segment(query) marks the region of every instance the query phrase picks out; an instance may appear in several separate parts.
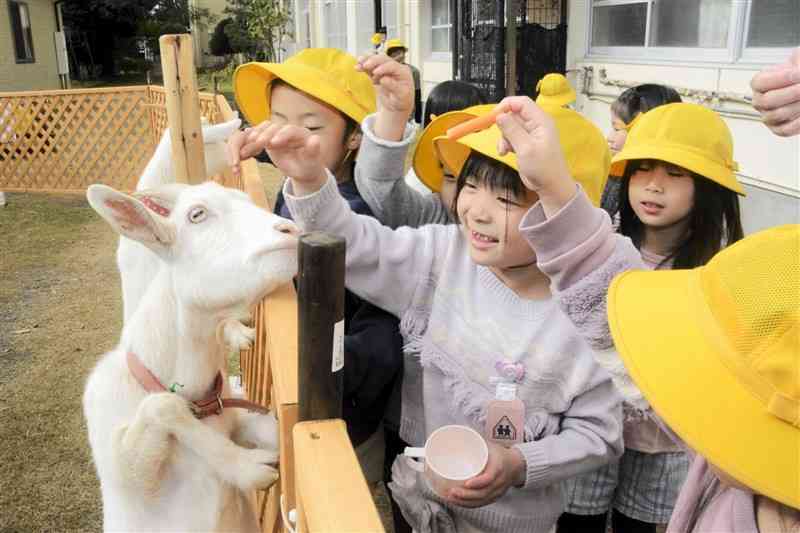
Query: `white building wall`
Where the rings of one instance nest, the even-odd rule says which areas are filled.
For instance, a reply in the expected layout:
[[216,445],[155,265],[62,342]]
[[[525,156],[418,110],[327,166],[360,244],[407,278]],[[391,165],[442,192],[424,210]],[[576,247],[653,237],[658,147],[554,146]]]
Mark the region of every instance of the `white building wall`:
[[[610,127],[610,104],[623,89],[601,81],[601,70],[605,70],[607,80],[621,80],[635,84],[652,82],[690,89],[751,96],[750,84],[751,77],[768,63],[780,63],[786,60],[788,53],[781,52],[766,58],[767,63],[703,63],[694,61],[689,57],[682,61],[647,61],[634,58],[624,60],[596,57],[588,54],[589,29],[587,0],[571,0],[568,5],[568,30],[567,63],[568,75],[578,94],[576,109],[594,121],[606,132]],[[745,233],[784,223],[800,223],[800,137],[786,139],[775,136],[762,124],[759,116],[751,105],[726,101],[710,102],[701,98],[683,98],[687,101],[694,101],[712,107],[721,114],[731,130],[734,140],[734,158],[740,165],[739,179],[745,186],[748,195],[741,200]]]

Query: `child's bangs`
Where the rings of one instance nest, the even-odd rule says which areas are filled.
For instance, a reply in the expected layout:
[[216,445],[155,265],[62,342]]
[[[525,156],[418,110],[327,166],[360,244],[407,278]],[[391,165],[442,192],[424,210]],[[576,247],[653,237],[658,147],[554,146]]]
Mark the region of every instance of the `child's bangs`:
[[526,194],[526,189],[519,176],[518,172],[512,168],[498,161],[473,150],[464,165],[458,178],[457,193],[464,187],[468,178],[473,180],[474,184],[485,186],[494,191],[504,191],[512,198],[523,198]]

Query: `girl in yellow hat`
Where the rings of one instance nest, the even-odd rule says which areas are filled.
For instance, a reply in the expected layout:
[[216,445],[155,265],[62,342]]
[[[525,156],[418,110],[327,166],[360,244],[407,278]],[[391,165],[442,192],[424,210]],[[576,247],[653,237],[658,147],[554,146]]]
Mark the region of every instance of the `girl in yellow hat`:
[[[360,172],[394,172],[402,176],[402,155],[398,166],[384,165],[378,170],[371,163],[374,159],[391,162],[397,159],[379,152],[392,149],[370,143],[367,151],[378,151],[377,157],[363,159],[362,152],[364,142],[360,125],[376,107],[376,94],[369,76],[357,70],[357,59],[340,50],[312,48],[302,51],[281,63],[249,63],[238,68],[234,77],[234,90],[239,109],[254,127],[233,137],[228,144],[229,156],[236,172],[242,159],[262,153],[265,141],[276,131],[288,125],[313,131],[319,159],[335,174],[338,190],[356,213],[370,216],[374,215],[356,187],[354,175]],[[384,440],[382,422],[394,382],[399,376],[403,356],[397,318],[348,291],[345,296],[345,329],[344,348],[347,359],[359,362],[345,366],[343,417],[368,481],[374,484],[383,478]],[[292,217],[281,193],[275,201],[275,212],[285,217]],[[289,174],[293,170],[274,158],[273,163]]]
[[[637,117],[653,108],[670,103],[677,103],[682,101],[680,95],[672,88],[664,85],[652,84],[643,84],[623,91],[620,95],[611,105],[610,110],[611,128],[607,137],[610,149],[615,156],[623,148],[628,131]],[[609,179],[600,204],[612,217],[616,216],[619,210],[619,199],[620,181],[617,177],[613,179]]]
[[[620,216],[619,232],[630,239],[641,252],[645,265],[650,269],[694,268],[704,264],[725,245],[734,243],[742,237],[738,198],[743,189],[735,178],[731,135],[723,120],[714,112],[696,104],[674,103],[657,107],[641,115],[632,128],[623,148],[613,159],[612,170],[622,176],[619,194]],[[674,442],[653,420],[631,411],[626,418],[625,433],[626,451],[619,464],[568,482],[569,510],[560,520],[559,531],[605,531],[606,509],[612,509],[615,532],[638,531],[656,531],[656,524],[667,524],[689,465],[681,445]]]
[[[403,456],[395,461],[391,490],[415,531],[460,532],[548,533],[562,510],[561,480],[603,465],[622,451],[619,399],[607,374],[596,365],[590,348],[567,323],[527,241],[529,231],[550,233],[548,224],[529,226],[524,221],[550,209],[556,198],[579,196],[590,206],[583,188],[568,187],[539,196],[525,184],[535,183],[538,175],[576,175],[598,199],[610,159],[603,135],[593,124],[573,111],[561,107],[548,115],[533,104],[541,127],[525,131],[530,117],[522,116],[518,98],[501,103],[500,128],[521,122],[524,131],[507,130],[517,155],[498,150],[501,131],[495,126],[454,141],[438,139],[439,152],[459,174],[456,198],[457,225],[436,225],[390,230],[371,218],[356,216],[338,193],[333,176],[319,157],[318,142],[309,130],[288,125],[270,133],[266,146],[271,158],[291,176],[284,187],[287,205],[303,230],[323,228],[347,238],[347,281],[349,288],[399,317],[407,355],[403,382],[401,434],[410,444],[420,447],[434,430],[448,424],[466,425],[489,436],[488,411],[495,401],[494,390],[496,381],[525,405],[522,421],[506,446],[492,443],[484,471],[441,497],[434,496],[421,473]],[[559,249],[563,241],[553,238],[552,245]]]

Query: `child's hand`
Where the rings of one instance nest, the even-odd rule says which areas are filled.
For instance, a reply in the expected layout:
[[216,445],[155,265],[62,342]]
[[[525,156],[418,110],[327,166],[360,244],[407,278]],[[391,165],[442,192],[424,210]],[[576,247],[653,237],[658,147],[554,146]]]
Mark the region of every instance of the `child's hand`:
[[526,466],[524,458],[516,448],[506,448],[493,443],[487,443],[489,447],[489,455],[488,462],[483,472],[467,481],[464,487],[450,490],[449,499],[452,503],[465,507],[480,507],[490,504],[503,496],[511,486],[520,486],[525,482]]
[[751,81],[751,86],[753,90],[753,106],[762,114],[764,122],[776,135],[787,137],[800,134],[800,47],[793,52],[788,61],[780,65],[768,67],[755,75]]
[[517,156],[520,177],[527,188],[537,193],[547,216],[553,215],[575,196],[575,183],[571,176],[561,148],[558,133],[552,118],[548,115],[527,96],[505,97],[499,105],[506,107],[508,111],[498,116],[496,121],[503,135],[497,149],[502,156],[512,150]]
[[414,105],[414,83],[410,68],[406,65],[401,64],[384,54],[375,54],[360,57],[356,69],[366,73],[371,79],[375,87],[377,104],[377,116],[374,129],[377,136],[387,140],[397,141],[401,140],[405,129],[405,125],[411,115]]
[[323,186],[327,178],[324,167],[320,159],[320,140],[307,129],[297,126],[276,124],[266,121],[254,128],[238,133],[228,140],[228,155],[235,173],[238,169],[240,161],[266,150],[275,166],[294,181],[295,194],[302,196],[316,191]]

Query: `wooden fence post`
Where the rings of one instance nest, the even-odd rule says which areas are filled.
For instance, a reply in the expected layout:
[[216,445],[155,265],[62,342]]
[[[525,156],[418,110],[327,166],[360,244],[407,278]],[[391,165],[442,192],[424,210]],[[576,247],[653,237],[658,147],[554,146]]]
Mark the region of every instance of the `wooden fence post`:
[[195,184],[204,182],[206,178],[206,168],[200,115],[200,107],[195,69],[192,39],[188,33],[177,35],[162,35],[159,39],[164,88],[166,92],[166,102],[168,121],[172,146],[172,153],[177,182]]
[[344,290],[345,242],[343,238],[320,232],[312,232],[301,237],[299,245],[298,302],[299,337],[298,348],[298,413],[300,421],[342,417],[342,402],[344,353],[343,349],[344,327]]

